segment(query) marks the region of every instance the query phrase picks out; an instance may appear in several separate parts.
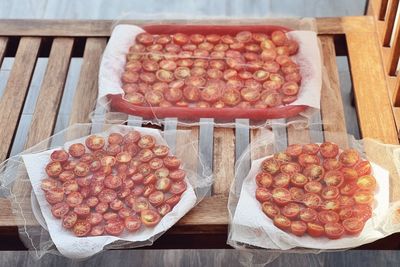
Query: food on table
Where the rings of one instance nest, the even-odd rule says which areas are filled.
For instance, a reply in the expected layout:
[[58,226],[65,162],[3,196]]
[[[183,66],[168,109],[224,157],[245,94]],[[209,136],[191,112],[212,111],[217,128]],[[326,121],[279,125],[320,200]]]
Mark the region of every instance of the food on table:
[[224,108],[228,107],[245,108],[259,108],[263,109],[292,103],[296,100],[300,89],[301,79],[300,68],[292,56],[297,54],[299,47],[298,43],[289,37],[284,31],[277,30],[268,35],[263,33],[244,31],[240,32],[235,35],[201,34],[189,34],[177,33],[169,35],[153,35],[145,32],[138,34],[126,57],[127,61],[121,78],[124,92],[124,99],[133,105],[153,107],[173,107]]
[[276,227],[298,236],[309,235],[313,237],[325,236],[331,239],[338,239],[347,235],[358,235],[364,227],[365,222],[372,216],[372,211],[376,186],[376,180],[372,173],[372,167],[369,161],[362,159],[358,152],[353,149],[340,150],[337,144],[330,142],[326,142],[321,144],[289,145],[285,151],[279,152],[264,160],[261,165],[260,171],[255,177],[257,188],[255,194],[256,199],[261,203],[261,209],[273,222]]
[[157,143],[153,136],[142,134],[138,131],[131,131],[126,134],[112,133],[105,138],[98,135],[92,135],[87,137],[84,144],[80,143],[72,144],[67,151],[62,149],[53,151],[50,157],[50,161],[45,168],[47,175],[41,182],[41,187],[44,192],[47,202],[52,206],[51,211],[54,217],[60,219],[63,227],[70,230],[78,237],[88,236],[111,235],[118,236],[125,232],[135,232],[145,227],[154,227],[181,199],[181,195],[188,189],[185,179],[186,173],[181,168],[181,160],[170,154],[169,147]]

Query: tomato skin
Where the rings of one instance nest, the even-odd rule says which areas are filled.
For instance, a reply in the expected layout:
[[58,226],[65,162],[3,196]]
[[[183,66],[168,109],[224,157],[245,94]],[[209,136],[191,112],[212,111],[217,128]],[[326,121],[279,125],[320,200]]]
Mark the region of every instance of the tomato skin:
[[57,180],[50,178],[46,178],[41,181],[41,189],[46,192],[46,191],[56,188],[58,184],[57,181]]
[[114,220],[111,220],[106,222],[105,227],[105,231],[109,234],[114,236],[118,236],[121,235],[124,230],[124,225],[123,221],[122,221],[118,219]]
[[289,191],[287,189],[283,188],[275,188],[272,192],[272,197],[275,203],[280,206],[284,206],[285,205],[291,201],[291,195]]
[[320,237],[324,235],[325,231],[324,227],[321,225],[317,223],[312,222],[308,222],[307,225],[307,232],[310,236],[315,237]]
[[160,215],[164,217],[167,214],[171,211],[171,206],[168,204],[164,203],[164,204],[158,207],[157,210]]
[[280,169],[280,165],[276,160],[272,159],[267,159],[262,162],[262,166],[261,167],[263,171],[268,173],[272,175],[276,174]]
[[48,203],[53,204],[57,204],[55,203],[62,202],[64,199],[64,189],[62,188],[57,187],[55,188],[50,189],[45,193],[45,197]]
[[284,173],[280,173],[274,177],[273,185],[274,189],[276,187],[281,187],[285,188],[288,187],[289,184],[291,180],[290,181],[290,176]]
[[126,229],[130,232],[135,232],[139,230],[142,224],[140,219],[136,216],[129,216],[124,219],[124,224]]
[[340,192],[341,194],[346,196],[350,196],[354,195],[355,192],[359,189],[356,183],[354,182],[349,182],[351,183],[347,183],[340,188]]
[[304,154],[315,155],[319,152],[320,148],[318,144],[305,144],[304,146],[303,144],[303,149],[302,151]]
[[69,153],[72,157],[77,158],[81,157],[85,152],[85,147],[84,145],[80,143],[76,143],[71,145],[68,150]]
[[301,171],[301,166],[299,164],[292,162],[288,162],[290,163],[285,163],[280,166],[280,170],[281,172],[292,176],[293,175]]
[[77,213],[76,215],[73,211],[69,211],[62,219],[62,226],[67,229],[72,229],[76,222],[77,222],[78,218]]
[[339,196],[339,188],[334,186],[328,186],[323,189],[322,188],[321,194],[322,198],[326,200],[335,199]]
[[62,149],[63,150],[56,150],[52,152],[50,157],[52,161],[66,162],[68,160],[69,156],[69,155],[66,151]]
[[85,220],[81,220],[83,221],[77,221],[73,227],[73,231],[76,236],[78,237],[82,237],[86,236],[90,233],[91,229],[91,227],[90,223]]
[[320,193],[323,187],[321,183],[317,181],[311,181],[307,183],[304,187],[305,191],[309,192],[310,193]]
[[359,177],[369,175],[372,173],[372,167],[369,161],[365,160],[366,161],[360,161],[360,162],[356,164],[355,169],[356,170]]
[[256,179],[256,183],[258,187],[268,188],[272,185],[273,181],[272,175],[268,173],[264,172],[261,172],[257,174]]
[[293,234],[297,236],[303,236],[305,233],[307,229],[307,224],[305,222],[301,221],[292,221],[290,229]]
[[318,218],[321,223],[326,224],[326,223],[339,222],[340,218],[339,214],[334,211],[322,211],[318,213]]
[[280,210],[279,207],[271,202],[267,202],[269,201],[262,203],[262,210],[269,218],[273,219],[276,215],[280,214]]
[[353,149],[346,149],[340,154],[339,159],[344,166],[347,167],[352,167],[357,164],[360,158],[360,157],[357,151]]
[[286,152],[289,156],[293,157],[297,157],[301,155],[302,151],[302,145],[296,144],[292,144],[287,147]]
[[290,179],[290,181],[294,186],[302,188],[308,183],[308,178],[302,174],[300,173],[294,173]]
[[290,219],[296,219],[298,216],[300,212],[300,205],[292,202],[293,203],[289,203],[283,207],[282,212],[283,215]]
[[317,219],[318,215],[317,211],[314,209],[310,208],[306,208],[302,210],[301,209],[299,216],[302,221],[306,222],[306,223],[315,221]]
[[323,166],[326,171],[338,170],[342,168],[342,164],[335,158],[325,158],[323,162]]
[[165,203],[171,205],[169,206],[173,207],[180,201],[181,197],[181,195],[174,195],[165,200]]
[[343,175],[340,171],[330,171],[326,173],[324,177],[324,182],[329,186],[334,186],[339,187],[343,184],[344,180]]
[[357,180],[357,185],[361,190],[374,191],[376,187],[376,182],[375,178],[371,175],[366,175],[359,177]]
[[306,193],[304,196],[303,202],[307,207],[315,209],[319,207],[322,201],[320,196],[314,193]]
[[49,163],[48,163],[45,168],[46,172],[49,177],[57,177],[62,173],[63,169],[63,168],[60,162],[58,161],[53,161]]
[[289,189],[291,196],[292,200],[296,202],[302,202],[304,197],[304,190],[300,188],[296,187],[292,187]]
[[339,151],[339,146],[331,142],[326,142],[322,144],[321,144],[320,148],[320,152],[323,157],[326,158],[334,158],[338,155]]
[[316,155],[308,154],[302,154],[298,156],[299,162],[301,166],[306,167],[309,165],[313,164],[318,165],[320,164],[320,160]]
[[69,212],[69,208],[68,204],[64,202],[59,202],[61,203],[58,203],[53,206],[52,205],[51,211],[54,217],[59,218],[61,218]]

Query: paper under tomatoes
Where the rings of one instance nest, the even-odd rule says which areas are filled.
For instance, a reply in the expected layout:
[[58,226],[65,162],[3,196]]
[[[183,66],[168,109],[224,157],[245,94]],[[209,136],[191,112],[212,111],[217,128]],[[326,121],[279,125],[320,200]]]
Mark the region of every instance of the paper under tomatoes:
[[[63,228],[68,229],[78,237],[108,235],[120,236],[124,231],[131,233],[139,232],[143,227],[153,227],[178,204],[188,187],[185,177],[186,173],[181,167],[181,160],[175,156],[171,155],[168,146],[158,144],[153,135],[142,134],[138,131],[130,131],[125,134],[117,133],[111,133],[107,136],[99,135],[90,135],[84,142],[71,145],[67,151],[62,149],[53,151],[45,168],[47,176],[43,178],[40,185],[47,201],[51,206],[51,211],[54,217],[61,220]],[[142,39],[143,46],[147,40]],[[147,38],[145,35],[139,38]]]
[[292,144],[284,151],[278,152],[261,162],[259,172],[255,178],[256,189],[254,195],[262,211],[272,222],[278,228],[298,236],[309,235],[316,238],[325,236],[330,239],[338,239],[347,235],[355,235],[361,232],[365,223],[372,215],[372,208],[374,204],[374,193],[377,186],[377,179],[373,176],[371,163],[361,158],[360,154],[354,149],[340,150],[339,146],[331,141],[320,144]]
[[[121,74],[122,87],[125,93],[123,99],[133,105],[168,108],[173,107],[224,108],[252,108],[265,109],[283,104],[288,104],[296,100],[300,90],[301,84],[300,68],[291,56],[296,54],[298,50],[298,44],[283,31],[278,30],[269,34],[247,31],[242,31],[232,34],[221,35],[214,33],[205,35],[197,33],[190,34],[184,33],[163,34],[159,35],[146,33],[141,33],[136,36],[135,42],[129,49],[126,59],[125,72]],[[260,92],[265,89],[267,91],[275,90],[275,92]]]

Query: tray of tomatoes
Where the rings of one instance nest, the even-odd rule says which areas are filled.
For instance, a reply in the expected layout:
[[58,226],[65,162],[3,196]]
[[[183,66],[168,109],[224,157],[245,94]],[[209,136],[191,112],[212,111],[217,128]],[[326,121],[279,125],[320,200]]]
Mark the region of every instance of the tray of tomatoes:
[[[149,118],[177,117],[183,119],[213,118],[227,120],[238,118],[246,118],[257,120],[292,117],[304,111],[308,106],[302,101],[297,101],[311,80],[321,76],[311,72],[312,68],[304,69],[304,65],[319,65],[299,52],[305,49],[296,35],[291,35],[291,29],[279,26],[257,25],[244,26],[188,25],[148,25],[143,27],[144,32],[140,32],[135,36],[129,37],[115,29],[114,39],[124,39],[125,47],[128,39],[125,56],[106,49],[104,58],[124,57],[117,62],[125,62],[120,68],[120,72],[111,75],[119,75],[117,83],[106,85],[116,87],[120,90],[110,90],[118,93],[107,93],[107,87],[102,95],[106,94],[112,110]],[[318,54],[315,58],[320,59],[316,36],[312,35],[315,39],[315,47],[314,54]],[[106,76],[109,63],[101,67],[101,75]],[[102,78],[99,86],[103,87]],[[112,73],[111,68],[108,74]]]
[[23,159],[39,205],[33,205],[34,213],[42,226],[49,231],[53,241],[59,250],[68,254],[81,253],[84,251],[76,251],[75,245],[83,238],[88,245],[86,253],[97,253],[107,244],[119,239],[130,241],[142,241],[149,240],[156,235],[165,231],[195,205],[196,197],[181,159],[171,154],[169,148],[157,130],[127,127],[128,126],[115,126],[106,132],[89,136],[67,143],[62,147],[35,154],[24,155]]
[[251,201],[254,209],[258,216],[255,221],[268,229],[265,233],[272,242],[282,249],[298,246],[312,248],[343,248],[357,246],[380,237],[379,231],[375,230],[371,218],[382,215],[389,205],[388,180],[388,172],[377,165],[363,158],[356,149],[340,149],[337,144],[330,142],[320,144],[297,144],[289,145],[286,150],[259,160],[253,165],[249,175],[244,183],[240,198],[245,198],[238,206],[235,216],[240,212],[247,212],[243,208],[246,201]]

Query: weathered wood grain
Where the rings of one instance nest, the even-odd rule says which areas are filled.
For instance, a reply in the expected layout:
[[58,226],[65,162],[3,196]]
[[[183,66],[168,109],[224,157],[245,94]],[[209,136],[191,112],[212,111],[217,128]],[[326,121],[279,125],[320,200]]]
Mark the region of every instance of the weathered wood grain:
[[105,48],[107,39],[103,38],[87,38],[86,43],[81,70],[80,77],[74,98],[70,118],[70,124],[89,121],[89,115],[93,110],[95,106],[98,90],[98,76],[99,66],[102,54]]
[[6,86],[0,101],[0,125],[4,126],[0,134],[0,139],[3,143],[0,147],[0,161],[4,161],[6,158],[11,147],[13,136],[17,128],[18,122],[28,90],[35,66],[41,41],[41,38],[33,37],[23,37],[20,41],[13,66]]
[[388,6],[385,17],[384,21],[385,21],[384,27],[384,31],[382,43],[385,46],[389,46],[391,38],[395,23],[397,11],[399,4],[399,0],[389,0]]
[[3,60],[7,46],[8,42],[8,38],[6,37],[0,37],[0,67],[2,64]]
[[343,104],[340,90],[339,75],[337,70],[335,49],[334,44],[333,36],[321,36],[320,38],[324,62],[324,65],[329,76],[329,84],[324,83],[321,93],[321,110],[322,120],[324,124],[324,131],[325,140],[335,142],[341,147],[347,147],[347,135]]

